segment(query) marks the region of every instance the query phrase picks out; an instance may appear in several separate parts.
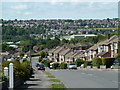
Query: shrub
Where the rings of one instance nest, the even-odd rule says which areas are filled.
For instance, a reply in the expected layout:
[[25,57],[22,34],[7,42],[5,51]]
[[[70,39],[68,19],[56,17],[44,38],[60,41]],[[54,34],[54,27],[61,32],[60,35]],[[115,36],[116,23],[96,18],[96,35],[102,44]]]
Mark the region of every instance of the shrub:
[[31,57],[40,56],[40,54],[31,54]]
[[108,68],[113,65],[113,63],[115,59],[116,58],[107,57],[106,58],[102,58],[102,63],[104,66],[105,64],[107,68]]
[[19,61],[20,60],[16,60],[12,61],[7,61],[3,63],[3,68],[6,67],[8,67],[10,63],[13,63],[14,67],[13,65],[15,74],[16,75],[22,78],[24,81],[30,78],[33,72],[32,68],[29,61],[28,60],[24,60],[21,64]]
[[88,67],[86,66],[91,66],[92,64],[91,63],[93,62],[89,61],[84,61],[84,68]]
[[82,63],[83,65],[85,61],[81,59],[77,59],[75,62],[78,68],[79,65],[80,67]]
[[102,61],[101,58],[95,57],[94,59],[93,57],[92,64],[92,65],[98,68],[100,68],[100,65],[102,65]]
[[46,67],[50,67],[50,61],[45,61],[44,64]]
[[60,64],[61,69],[67,69],[67,63],[64,62]]
[[57,62],[52,64],[53,69],[58,69],[56,68],[60,67],[59,63]]
[[44,64],[45,60],[42,60],[40,63]]
[[39,56],[38,62],[41,62],[42,60],[41,56],[40,58]]

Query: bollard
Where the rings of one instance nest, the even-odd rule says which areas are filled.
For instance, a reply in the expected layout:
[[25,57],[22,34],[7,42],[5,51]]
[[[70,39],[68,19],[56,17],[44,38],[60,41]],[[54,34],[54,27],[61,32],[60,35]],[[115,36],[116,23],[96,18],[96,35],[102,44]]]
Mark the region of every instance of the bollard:
[[8,67],[5,67],[4,70],[4,76],[8,77]]
[[14,74],[13,69],[13,63],[10,63],[9,66],[9,88],[13,89],[14,87],[14,79],[13,81],[14,77],[13,72]]

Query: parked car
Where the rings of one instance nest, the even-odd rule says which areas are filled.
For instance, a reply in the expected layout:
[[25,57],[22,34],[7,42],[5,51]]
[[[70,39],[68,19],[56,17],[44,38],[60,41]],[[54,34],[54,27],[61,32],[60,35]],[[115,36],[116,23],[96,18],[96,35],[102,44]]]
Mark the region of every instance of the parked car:
[[37,68],[39,69],[37,70],[45,70],[45,66],[43,64],[39,64]]
[[35,63],[35,66],[38,67],[39,63]]
[[77,69],[77,65],[74,63],[69,63],[68,65],[68,69]]
[[52,69],[52,64],[54,63],[50,63],[50,69]]
[[115,60],[113,63],[113,65],[119,65],[119,60]]

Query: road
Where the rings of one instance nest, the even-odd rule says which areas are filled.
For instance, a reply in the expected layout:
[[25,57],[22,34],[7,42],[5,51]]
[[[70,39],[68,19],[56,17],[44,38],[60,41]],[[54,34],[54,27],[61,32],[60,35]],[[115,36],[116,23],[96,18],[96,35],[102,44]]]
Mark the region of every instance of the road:
[[90,70],[49,70],[49,72],[50,72],[54,75],[59,79],[63,81],[67,88],[118,88],[118,71],[106,71]]

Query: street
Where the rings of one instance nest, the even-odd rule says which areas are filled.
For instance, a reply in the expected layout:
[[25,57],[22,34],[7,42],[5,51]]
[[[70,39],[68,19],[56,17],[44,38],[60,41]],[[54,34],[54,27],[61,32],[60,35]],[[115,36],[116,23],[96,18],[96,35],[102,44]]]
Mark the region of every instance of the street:
[[118,71],[106,71],[90,70],[49,70],[49,72],[50,72],[54,75],[59,79],[63,81],[67,88],[118,88]]

